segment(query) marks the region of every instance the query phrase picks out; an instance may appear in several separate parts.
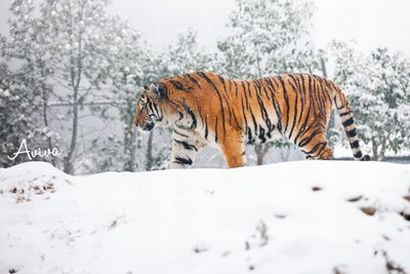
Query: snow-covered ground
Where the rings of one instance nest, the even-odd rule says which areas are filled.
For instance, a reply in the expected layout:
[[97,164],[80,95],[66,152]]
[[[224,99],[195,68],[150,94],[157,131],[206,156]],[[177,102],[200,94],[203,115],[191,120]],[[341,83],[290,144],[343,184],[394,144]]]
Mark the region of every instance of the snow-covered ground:
[[107,273],[160,274],[293,273],[372,273],[405,273],[398,270],[410,272],[410,165],[368,162],[314,161],[301,161],[229,170],[205,169],[175,170],[141,173],[106,173],[89,176],[69,176],[44,163],[36,162],[26,163],[7,169],[0,169],[0,273]]

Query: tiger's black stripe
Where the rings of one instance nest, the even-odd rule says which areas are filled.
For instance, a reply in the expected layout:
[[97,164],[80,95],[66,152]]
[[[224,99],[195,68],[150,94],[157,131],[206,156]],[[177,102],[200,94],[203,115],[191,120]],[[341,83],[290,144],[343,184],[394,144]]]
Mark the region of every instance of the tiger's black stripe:
[[180,82],[176,80],[170,80],[171,83],[175,89],[184,91],[185,92],[190,92],[191,90],[191,88],[186,87]]
[[299,147],[303,147],[310,143],[313,139],[313,138],[319,134],[322,134],[323,132],[323,130],[321,129],[317,129],[314,131],[306,137],[304,139],[300,140],[300,141],[298,145]]
[[[312,106],[312,100],[309,100],[309,104],[305,119],[296,137],[294,142],[297,143],[298,138],[304,135],[309,128],[307,124],[310,117],[310,114]],[[311,99],[311,80],[308,76],[308,88],[306,89],[306,93]]]
[[221,110],[223,125],[224,134],[226,132],[225,119],[225,115],[223,103],[222,98],[220,93],[213,82],[206,74],[202,72],[198,72],[197,74],[208,82],[209,86],[210,84],[211,86],[217,94],[219,99]]
[[353,148],[359,148],[359,142],[360,141],[357,140],[353,141],[351,144],[350,142],[350,147]]
[[254,115],[252,111],[252,110],[251,108],[250,113],[252,118],[253,126],[254,124],[255,135],[257,135],[257,123]]
[[198,81],[190,74],[185,74],[191,82],[195,83],[200,89],[201,87]]
[[294,129],[296,125],[297,116],[298,112],[298,94],[297,89],[298,91],[298,85],[295,79],[291,74],[290,77],[294,82],[294,84],[292,86],[294,90],[295,94],[294,107],[294,115],[291,129],[289,134],[289,138],[291,138]]
[[[359,151],[353,155],[354,157],[355,158],[360,159],[364,156],[363,155],[361,151]],[[364,159],[362,160],[367,160],[365,159]]]
[[214,130],[215,140],[214,138],[216,144],[218,141],[218,117],[216,117],[215,120],[215,126]]
[[190,129],[195,129],[197,126],[197,119],[195,115],[191,109],[185,104],[185,101],[183,104],[184,109],[188,114],[191,118],[192,119],[192,123],[190,127]]
[[250,81],[248,81],[250,80],[246,81],[247,87],[248,89],[247,90],[249,94],[249,97],[252,98],[252,94],[250,85]]
[[[278,119],[277,124],[276,126],[279,132],[282,132],[282,123],[281,119],[282,115],[282,111],[279,104],[278,105],[277,100],[273,89],[271,92],[272,96],[272,104],[274,108],[276,115]],[[273,88],[273,85],[272,86]]]
[[325,142],[321,142],[317,144],[309,151],[305,152],[306,153],[310,155],[314,154],[319,148],[321,145],[322,147],[326,146],[327,143]]
[[208,116],[206,116],[205,121],[205,139],[208,139]]
[[341,117],[351,114],[351,111],[346,111],[348,112],[340,113],[339,114],[340,118]]
[[355,137],[357,134],[357,132],[356,128],[354,128],[348,131],[346,131],[347,136],[350,137]]
[[189,150],[193,150],[198,151],[198,149],[193,145],[181,140],[178,140],[174,138],[173,140],[177,143],[182,145],[185,149]]
[[354,120],[352,117],[347,120],[343,122],[342,123],[343,127],[345,127],[353,125],[354,121]]
[[227,105],[229,116],[229,123],[232,123],[232,112],[231,105],[228,98],[227,93],[226,85],[225,82],[226,82],[224,78],[222,76],[218,75],[218,79],[219,79],[223,87],[223,92],[224,90],[223,96],[224,96],[227,103]]
[[185,165],[192,165],[193,162],[191,158],[187,157],[189,158],[185,158],[177,156],[176,155],[174,162],[175,163]]
[[288,128],[289,122],[289,109],[290,111],[289,103],[289,99],[287,94],[286,85],[281,75],[277,77],[278,78],[281,84],[282,88],[282,90],[286,106],[286,117],[285,115],[286,121],[284,133],[286,133]]
[[243,81],[242,82],[243,90],[243,94],[245,98],[246,106],[247,110],[250,110],[248,97],[246,89],[246,87]]
[[300,124],[301,122],[304,111],[305,105],[305,93],[307,93],[305,86],[305,84],[304,80],[303,75],[299,75],[300,79],[299,80],[301,83],[301,96],[302,106],[298,120],[297,124]]
[[257,94],[257,98],[258,104],[260,108],[262,116],[262,118],[264,121],[267,127],[268,131],[270,130],[272,124],[269,118],[269,115],[264,104],[262,99]]
[[173,132],[183,137],[188,138],[189,138],[189,136],[178,131],[177,131],[174,127]]
[[[242,114],[244,118],[245,124],[245,125],[249,124],[248,123],[246,116],[245,108],[244,105],[243,98],[241,95],[241,100]],[[245,134],[247,134],[248,127],[246,125],[246,131]]]
[[237,81],[233,81],[235,86],[235,94],[237,98],[238,96],[238,90]]

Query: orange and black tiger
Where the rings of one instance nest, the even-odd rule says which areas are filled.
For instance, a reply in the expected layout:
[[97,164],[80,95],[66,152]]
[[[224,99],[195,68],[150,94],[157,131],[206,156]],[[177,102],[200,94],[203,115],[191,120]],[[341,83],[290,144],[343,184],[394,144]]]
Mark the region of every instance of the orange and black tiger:
[[326,142],[326,129],[333,105],[336,106],[349,141],[355,160],[369,160],[369,156],[361,152],[352,110],[343,92],[332,81],[319,76],[304,74],[285,74],[273,77],[250,80],[231,80],[214,73],[197,72],[162,79],[146,88],[137,103],[134,120],[135,125],[145,130],[151,130],[155,124],[171,125],[173,129],[171,168],[182,168],[192,165],[197,152],[209,144],[218,144],[229,167],[237,167],[246,165],[245,144],[257,142],[264,143],[272,137],[273,132],[277,131],[294,143],[311,159],[332,159],[332,150]]

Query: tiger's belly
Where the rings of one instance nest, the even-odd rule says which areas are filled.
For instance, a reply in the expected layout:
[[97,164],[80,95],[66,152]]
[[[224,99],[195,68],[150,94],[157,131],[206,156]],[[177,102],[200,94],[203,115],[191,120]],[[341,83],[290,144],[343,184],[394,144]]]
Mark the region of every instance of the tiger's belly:
[[273,141],[281,139],[283,135],[277,128],[273,126],[269,128],[260,126],[257,126],[256,130],[255,131],[255,127],[251,128],[247,127],[244,132],[244,140],[245,144],[264,144],[264,143]]

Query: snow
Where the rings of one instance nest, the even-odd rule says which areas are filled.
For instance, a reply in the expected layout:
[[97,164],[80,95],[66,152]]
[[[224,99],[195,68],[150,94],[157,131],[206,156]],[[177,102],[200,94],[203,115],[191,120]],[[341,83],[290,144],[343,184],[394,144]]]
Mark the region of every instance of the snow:
[[[194,274],[229,273],[335,273],[336,269],[341,273],[387,273],[385,260],[410,271],[410,222],[403,217],[410,215],[410,165],[371,162],[317,161],[298,161],[263,166],[234,169],[206,169],[172,170],[138,173],[105,173],[88,176],[69,176],[43,162],[31,162],[0,170],[0,273],[8,273],[13,270],[23,273],[185,273]],[[373,207],[376,211],[374,215],[365,214],[362,208],[371,213]]]

